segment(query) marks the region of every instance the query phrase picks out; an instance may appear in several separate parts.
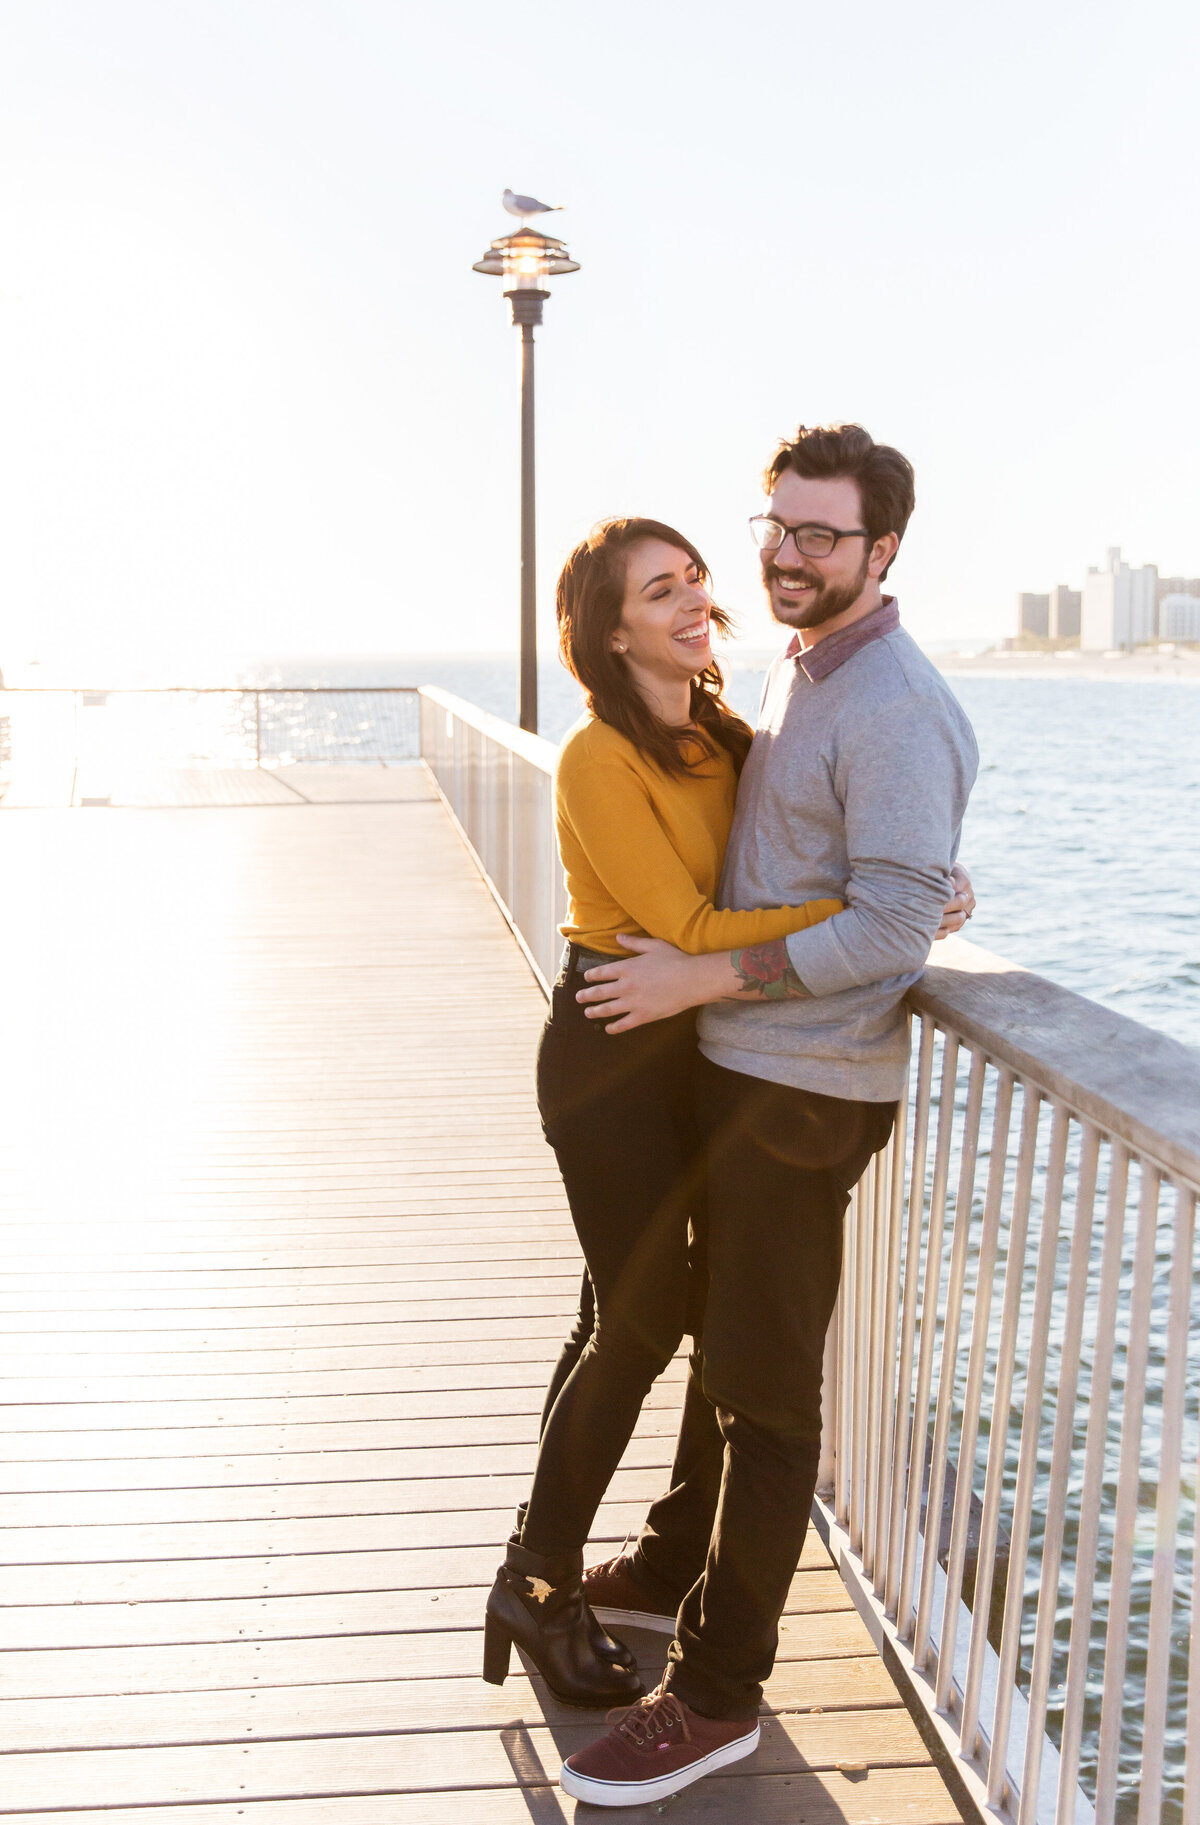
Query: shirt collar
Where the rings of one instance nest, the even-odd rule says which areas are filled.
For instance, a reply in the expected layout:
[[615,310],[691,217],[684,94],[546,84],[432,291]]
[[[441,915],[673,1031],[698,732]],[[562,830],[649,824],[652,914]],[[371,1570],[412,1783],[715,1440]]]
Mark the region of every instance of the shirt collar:
[[899,613],[896,597],[884,597],[879,607],[860,620],[826,637],[805,651],[801,650],[798,634],[794,634],[785,650],[785,657],[796,660],[810,682],[817,682],[827,677],[866,645],[891,633],[899,627]]

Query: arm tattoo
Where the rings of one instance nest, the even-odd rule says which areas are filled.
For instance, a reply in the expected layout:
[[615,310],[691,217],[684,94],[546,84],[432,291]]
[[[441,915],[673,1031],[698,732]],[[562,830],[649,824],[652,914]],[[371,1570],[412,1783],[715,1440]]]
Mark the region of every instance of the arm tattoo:
[[737,996],[745,994],[769,1000],[811,998],[811,994],[791,964],[785,940],[781,939],[730,952],[731,962],[739,980]]

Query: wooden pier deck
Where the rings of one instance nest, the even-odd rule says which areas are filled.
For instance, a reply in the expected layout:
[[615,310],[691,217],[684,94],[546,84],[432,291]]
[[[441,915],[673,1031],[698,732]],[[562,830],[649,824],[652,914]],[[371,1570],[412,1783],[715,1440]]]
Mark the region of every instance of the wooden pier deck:
[[[306,771],[212,788],[160,809],[20,810],[0,816],[5,1028],[0,1046],[4,1452],[0,1817],[25,1825],[541,1825],[603,1815],[560,1794],[557,1765],[601,1720],[562,1708],[522,1672],[497,1691],[479,1680],[482,1599],[529,1474],[544,1379],[573,1306],[579,1263],[561,1189],[533,1109],[530,1071],[544,1004],[517,947],[420,769]],[[819,1541],[811,1538],[792,1591],[761,1751],[669,1803],[610,1815],[749,1825],[951,1825],[960,1815]],[[598,1520],[597,1540],[619,1543],[660,1484],[669,1458],[679,1365],[657,1388]],[[630,1634],[645,1670],[662,1667],[664,1638]]]

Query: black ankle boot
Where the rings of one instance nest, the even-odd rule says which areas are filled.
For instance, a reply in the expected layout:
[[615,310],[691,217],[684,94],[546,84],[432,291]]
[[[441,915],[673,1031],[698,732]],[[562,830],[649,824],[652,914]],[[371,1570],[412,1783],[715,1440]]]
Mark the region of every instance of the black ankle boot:
[[645,1690],[635,1673],[595,1653],[591,1645],[587,1606],[582,1595],[583,1551],[550,1558],[532,1554],[512,1540],[486,1604],[483,1677],[491,1684],[502,1685],[509,1669],[511,1649],[514,1642],[528,1654],[556,1697],[567,1704],[597,1709],[632,1704]]
[[[585,1611],[588,1621],[589,1641],[593,1651],[598,1657],[609,1661],[616,1666],[632,1671],[636,1670],[636,1658],[630,1649],[617,1638],[610,1635],[596,1619],[591,1610],[585,1603]],[[516,1529],[508,1542],[509,1546],[520,1545],[528,1503],[523,1502],[518,1505],[516,1513]]]

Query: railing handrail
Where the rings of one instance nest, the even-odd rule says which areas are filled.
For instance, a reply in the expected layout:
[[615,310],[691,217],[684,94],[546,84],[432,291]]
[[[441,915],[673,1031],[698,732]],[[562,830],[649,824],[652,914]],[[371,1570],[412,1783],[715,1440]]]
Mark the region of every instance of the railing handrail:
[[923,976],[908,995],[909,1006],[948,1027],[988,1057],[1126,1143],[1136,1153],[1200,1188],[1200,1051],[956,936],[938,943]]
[[364,693],[420,695],[422,687],[401,685],[345,685],[329,686],[269,685],[232,685],[222,686],[93,686],[73,685],[51,686],[20,686],[0,685],[0,695],[59,695],[114,696],[183,694],[188,695],[302,695]]
[[506,747],[548,774],[553,774],[557,753],[557,746],[545,738],[523,730],[484,710],[438,687],[422,686],[419,691],[423,699],[445,709],[461,722]]

